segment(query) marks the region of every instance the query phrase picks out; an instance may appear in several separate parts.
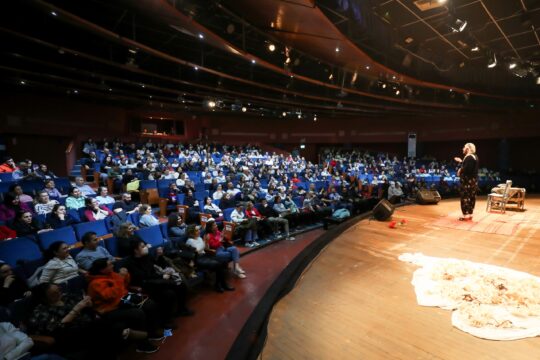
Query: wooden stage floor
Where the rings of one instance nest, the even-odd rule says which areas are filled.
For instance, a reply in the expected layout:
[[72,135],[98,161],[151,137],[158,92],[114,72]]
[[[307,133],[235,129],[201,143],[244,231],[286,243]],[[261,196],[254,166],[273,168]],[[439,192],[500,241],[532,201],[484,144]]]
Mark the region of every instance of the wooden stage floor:
[[[540,275],[540,197],[526,199],[526,211],[520,214],[526,215],[511,235],[505,235],[435,226],[445,217],[459,210],[459,200],[447,200],[431,206],[412,205],[396,209],[393,220],[406,219],[408,223],[395,229],[390,229],[387,222],[361,221],[336,238],[308,267],[293,290],[276,305],[270,317],[267,342],[259,359],[506,359],[540,359],[540,339],[535,338],[513,341],[492,341],[480,339],[454,328],[451,323],[451,311],[417,305],[414,289],[411,282],[416,266],[397,260],[399,255],[406,252],[419,252],[429,256],[456,258],[497,265]],[[486,215],[484,201],[478,200],[475,217],[480,218]],[[507,212],[506,218],[515,216],[517,212]]]

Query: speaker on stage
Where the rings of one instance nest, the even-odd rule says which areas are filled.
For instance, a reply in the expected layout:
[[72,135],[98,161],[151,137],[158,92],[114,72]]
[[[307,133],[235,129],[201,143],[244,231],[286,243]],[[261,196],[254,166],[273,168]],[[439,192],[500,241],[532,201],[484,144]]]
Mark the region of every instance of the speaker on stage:
[[378,221],[382,221],[386,220],[391,217],[394,211],[394,207],[390,202],[385,199],[382,199],[372,210],[374,218],[378,220]]
[[437,204],[441,199],[441,197],[437,190],[425,190],[423,189],[418,191],[417,196],[417,202],[420,204]]

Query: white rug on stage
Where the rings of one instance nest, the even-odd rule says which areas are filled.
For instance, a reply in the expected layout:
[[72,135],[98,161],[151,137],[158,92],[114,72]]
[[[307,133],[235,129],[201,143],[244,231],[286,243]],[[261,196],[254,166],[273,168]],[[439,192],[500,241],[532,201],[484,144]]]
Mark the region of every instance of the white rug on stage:
[[512,340],[533,337],[540,335],[540,278],[530,274],[496,266],[449,258],[428,257],[420,253],[406,253],[399,256],[399,260],[415,264],[421,267],[414,272],[412,283],[414,285],[418,304],[424,306],[434,306],[453,311],[452,316],[452,324],[459,329],[478,337],[493,340]]

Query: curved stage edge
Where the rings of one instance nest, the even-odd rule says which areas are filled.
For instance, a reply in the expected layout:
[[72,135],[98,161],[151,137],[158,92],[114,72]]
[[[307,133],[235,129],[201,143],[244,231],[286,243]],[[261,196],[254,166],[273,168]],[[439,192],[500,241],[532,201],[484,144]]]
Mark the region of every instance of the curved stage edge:
[[330,228],[322,235],[310,244],[287,265],[268,289],[262,299],[255,308],[241,330],[227,355],[226,359],[231,360],[245,359],[252,360],[257,359],[264,346],[267,335],[268,322],[274,305],[294,288],[297,281],[309,265],[321,252],[325,247],[346,230],[360,221],[372,217],[372,211],[368,211]]
[[531,354],[540,353],[540,343],[536,337],[513,341],[486,341],[452,327],[450,311],[432,307],[418,306],[411,279],[416,266],[397,260],[400,254],[419,252],[429,256],[454,258],[495,265],[539,275],[540,271],[540,196],[528,196],[525,212],[509,211],[505,214],[487,213],[485,197],[478,198],[473,222],[459,222],[459,199],[442,200],[438,205],[413,205],[396,208],[394,220],[407,219],[406,225],[391,229],[388,222],[367,221],[369,214],[353,219],[324,234],[295,259],[268,291],[242,331],[244,346],[237,340],[227,358],[266,359],[329,358],[352,359],[465,359],[531,359]]

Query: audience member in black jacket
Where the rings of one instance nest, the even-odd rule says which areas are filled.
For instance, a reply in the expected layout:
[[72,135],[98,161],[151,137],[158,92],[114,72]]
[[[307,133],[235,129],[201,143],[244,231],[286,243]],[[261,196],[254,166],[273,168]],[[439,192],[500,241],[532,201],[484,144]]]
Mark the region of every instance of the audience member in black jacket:
[[131,286],[139,287],[155,301],[159,304],[164,320],[169,322],[175,315],[184,316],[191,316],[193,312],[186,307],[186,298],[187,290],[186,286],[183,282],[179,283],[169,278],[169,274],[159,274],[154,266],[154,259],[148,253],[149,250],[146,244],[141,240],[131,242],[131,255],[125,259],[124,265],[128,270],[131,276]]
[[0,306],[7,306],[16,300],[30,295],[29,289],[25,281],[25,280],[14,274],[12,270],[10,265],[0,261]]
[[40,232],[51,230],[52,229],[44,229],[43,225],[39,221],[33,217],[32,213],[28,211],[24,212],[21,212],[17,214],[16,218],[11,227],[17,232],[17,236],[21,237],[22,236],[27,236],[34,235]]
[[49,227],[53,229],[57,229],[72,225],[77,223],[77,220],[70,215],[66,213],[66,206],[59,204],[55,204],[51,212],[47,216],[46,222]]

